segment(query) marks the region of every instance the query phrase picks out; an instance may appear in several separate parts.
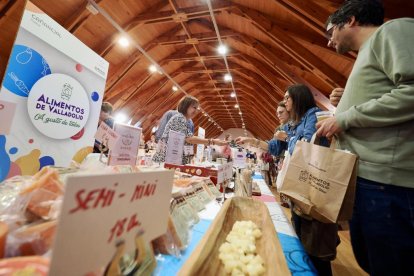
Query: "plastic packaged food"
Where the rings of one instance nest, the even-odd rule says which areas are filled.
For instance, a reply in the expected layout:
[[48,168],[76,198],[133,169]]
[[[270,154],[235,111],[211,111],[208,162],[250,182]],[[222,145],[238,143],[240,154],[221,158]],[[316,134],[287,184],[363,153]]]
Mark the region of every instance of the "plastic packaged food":
[[40,221],[42,222],[36,222],[32,224],[26,225],[10,233],[8,236],[6,248],[6,256],[9,257],[21,256],[42,255],[46,253],[51,248],[55,233],[56,229],[57,223],[56,221],[50,221],[46,222]]
[[198,212],[199,212],[205,208],[204,204],[201,201],[194,190],[192,191],[187,192],[185,196],[185,200],[189,203],[192,208]]
[[9,258],[0,260],[0,275],[30,275],[43,276],[47,276],[49,269],[49,259],[43,257],[37,256],[33,256],[29,257],[21,257]]
[[184,245],[183,245],[175,227],[172,219],[169,215],[168,221],[167,232],[163,235],[152,241],[154,252],[157,254],[162,253],[160,254],[165,254],[172,255],[177,257],[180,256],[180,249],[184,248]]
[[206,190],[205,190],[202,182],[198,182],[197,184],[193,184],[194,189],[196,193],[196,194],[201,202],[204,206],[208,204],[209,202],[213,200],[213,199]]
[[[60,181],[57,171],[49,168],[45,167],[38,173],[33,177],[34,180],[32,184],[24,188],[20,193],[21,196],[28,196],[29,200],[27,206],[27,211],[30,212],[29,216],[32,215],[45,219],[49,219],[53,217],[57,217],[56,209],[58,209],[55,205],[56,200],[63,195],[63,185]],[[49,213],[52,211],[53,214]]]
[[7,224],[3,222],[0,221],[0,259],[2,259],[4,257],[5,253],[5,249],[7,236],[9,229]]

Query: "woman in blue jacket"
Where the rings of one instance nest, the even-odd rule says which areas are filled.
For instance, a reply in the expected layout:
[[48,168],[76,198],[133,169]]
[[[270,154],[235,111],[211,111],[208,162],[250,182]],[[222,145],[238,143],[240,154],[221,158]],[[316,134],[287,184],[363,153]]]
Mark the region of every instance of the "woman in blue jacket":
[[[317,106],[310,90],[306,85],[300,84],[296,84],[288,87],[284,97],[284,102],[287,110],[290,114],[290,122],[284,126],[283,131],[276,132],[275,138],[269,141],[262,141],[258,139],[246,137],[238,137],[235,141],[239,144],[249,143],[251,146],[258,147],[269,152],[273,155],[278,156],[283,150],[287,150],[292,156],[297,141],[310,141],[313,135],[316,131],[316,112],[321,111]],[[329,224],[323,223],[301,213],[300,209],[292,206],[292,222],[295,230],[298,235],[317,270],[319,275],[332,275],[330,261],[334,260],[336,256],[336,247],[339,241],[336,224]]]
[[257,147],[270,152],[273,156],[278,156],[283,150],[288,149],[289,153],[292,154],[297,141],[301,140],[310,141],[313,135],[316,131],[316,127],[315,125],[317,121],[315,113],[321,110],[316,105],[315,101],[311,92],[307,86],[302,84],[296,84],[288,87],[284,97],[284,101],[286,108],[290,115],[290,122],[284,126],[283,131],[276,131],[275,138],[269,141],[262,141],[258,139],[246,137],[238,137],[235,142],[239,144],[244,144],[248,143],[252,146]]

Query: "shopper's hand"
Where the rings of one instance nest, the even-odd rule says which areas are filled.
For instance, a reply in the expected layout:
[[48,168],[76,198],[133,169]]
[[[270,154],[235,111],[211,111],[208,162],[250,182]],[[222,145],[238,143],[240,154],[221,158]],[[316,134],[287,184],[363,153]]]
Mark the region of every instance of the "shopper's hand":
[[343,131],[342,130],[337,121],[335,117],[333,117],[321,121],[316,124],[317,131],[316,134],[317,136],[330,138],[334,135],[339,133]]
[[223,140],[215,139],[213,140],[215,145],[224,146],[228,145],[230,143],[228,142]]
[[284,131],[277,131],[274,136],[275,138],[276,139],[282,141],[286,141],[286,139],[288,136],[286,132]]
[[244,137],[237,137],[235,141],[237,145],[240,145],[250,143],[251,139],[252,138]]
[[331,92],[330,97],[330,101],[332,105],[337,106],[344,92],[344,88],[336,88]]

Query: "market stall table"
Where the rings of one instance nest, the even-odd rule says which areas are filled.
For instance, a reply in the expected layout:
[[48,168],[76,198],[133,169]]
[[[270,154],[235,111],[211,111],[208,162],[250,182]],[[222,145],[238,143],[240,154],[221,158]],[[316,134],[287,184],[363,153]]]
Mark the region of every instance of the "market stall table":
[[[289,268],[293,276],[312,275],[317,275],[316,271],[294,231],[289,221],[283,212],[282,208],[276,201],[272,193],[261,176],[257,174],[252,178],[259,184],[262,196],[255,196],[253,197],[264,202],[267,206],[274,225]],[[190,242],[186,250],[182,252],[182,256],[178,257],[167,255],[159,255],[157,258],[157,267],[153,275],[176,275],[179,270],[190,256],[202,238],[215,217],[219,211],[221,206],[217,202],[213,201],[206,206],[206,209],[199,213],[200,220],[190,231]]]

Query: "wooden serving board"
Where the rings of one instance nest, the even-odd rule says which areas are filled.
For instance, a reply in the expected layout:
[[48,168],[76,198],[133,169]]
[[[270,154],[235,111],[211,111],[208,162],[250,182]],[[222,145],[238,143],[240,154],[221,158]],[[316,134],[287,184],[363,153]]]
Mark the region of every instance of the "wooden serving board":
[[263,202],[250,198],[234,197],[226,201],[219,213],[194,251],[190,257],[181,269],[178,274],[183,276],[192,275],[225,275],[224,266],[218,258],[219,252],[219,248],[225,241],[227,235],[231,230],[235,221],[246,220],[250,220],[257,224],[262,232],[262,237],[256,241],[257,253],[264,259],[266,271],[265,275],[291,275],[290,271],[286,263],[285,257],[267,208]]

